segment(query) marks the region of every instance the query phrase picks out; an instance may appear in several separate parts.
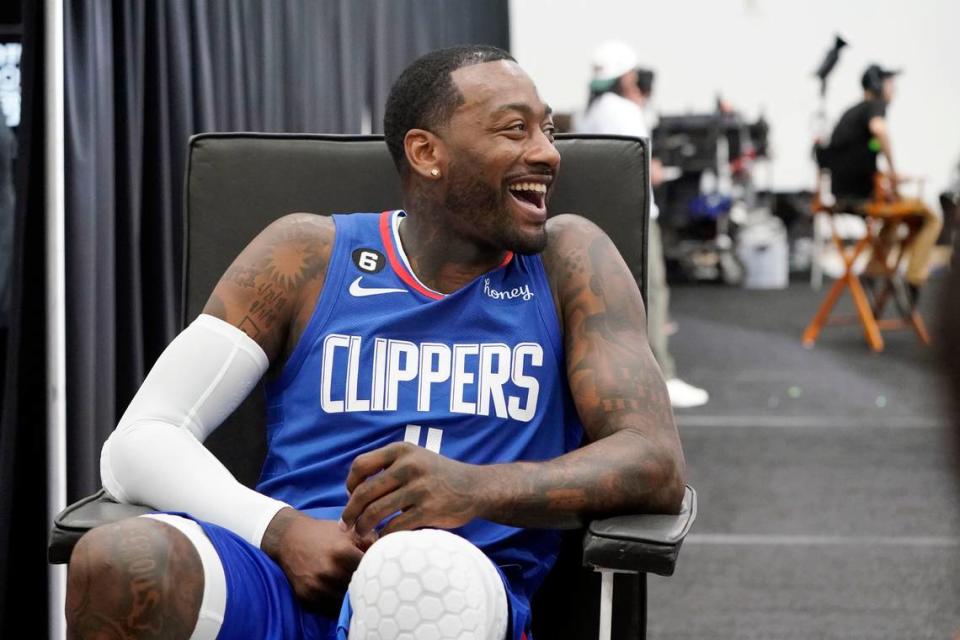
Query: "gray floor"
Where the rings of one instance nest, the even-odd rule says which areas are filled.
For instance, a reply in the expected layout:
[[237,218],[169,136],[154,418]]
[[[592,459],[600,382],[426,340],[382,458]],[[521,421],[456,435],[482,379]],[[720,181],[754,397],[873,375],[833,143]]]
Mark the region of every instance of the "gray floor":
[[[799,282],[786,291],[750,291],[704,286],[674,288],[672,313],[680,328],[671,345],[683,377],[710,390],[713,399],[705,408],[677,413],[692,485],[699,491],[699,518],[682,551],[676,574],[670,578],[650,577],[648,637],[652,640],[706,638],[795,639],[824,638],[902,639],[949,638],[960,628],[960,485],[952,467],[942,387],[934,349],[921,347],[911,333],[889,333],[884,354],[870,354],[857,327],[829,328],[813,350],[802,349],[798,338],[821,296]],[[936,316],[931,294],[925,302],[925,317]]]

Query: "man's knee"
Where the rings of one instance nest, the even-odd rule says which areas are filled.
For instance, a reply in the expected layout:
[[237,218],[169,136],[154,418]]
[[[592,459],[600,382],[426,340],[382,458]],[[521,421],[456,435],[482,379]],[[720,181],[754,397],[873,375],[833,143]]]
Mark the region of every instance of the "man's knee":
[[68,568],[66,615],[70,638],[100,637],[107,629],[121,637],[146,638],[189,638],[196,622],[203,593],[203,568],[197,551],[184,534],[165,524],[144,518],[134,518],[96,528],[83,536],[74,549]]
[[350,640],[389,637],[404,632],[426,636],[433,632],[438,637],[458,637],[461,632],[482,640],[502,640],[507,629],[508,608],[503,583],[493,563],[469,541],[446,531],[426,529],[389,534],[370,547],[353,576],[348,590],[353,613],[350,630]]

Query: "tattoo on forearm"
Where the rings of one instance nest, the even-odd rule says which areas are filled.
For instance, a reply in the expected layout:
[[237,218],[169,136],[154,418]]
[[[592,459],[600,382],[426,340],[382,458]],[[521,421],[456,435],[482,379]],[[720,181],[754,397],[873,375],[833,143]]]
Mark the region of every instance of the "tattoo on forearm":
[[487,517],[514,526],[561,528],[581,527],[595,516],[646,511],[668,511],[675,508],[675,484],[677,468],[654,447],[640,446],[633,440],[637,435],[634,431],[622,430],[587,448],[578,449],[556,460],[545,463],[515,463],[496,468],[496,482],[499,494],[495,510],[487,513]]
[[564,326],[568,383],[591,446],[579,449],[543,466],[507,465],[500,477],[505,504],[512,505],[508,523],[529,526],[579,526],[595,514],[634,511],[638,509],[671,510],[676,507],[676,493],[683,465],[664,380],[646,342],[644,309],[631,274],[621,261],[611,240],[598,232],[585,236],[579,228],[576,242],[567,242],[547,259],[547,267],[554,279]]

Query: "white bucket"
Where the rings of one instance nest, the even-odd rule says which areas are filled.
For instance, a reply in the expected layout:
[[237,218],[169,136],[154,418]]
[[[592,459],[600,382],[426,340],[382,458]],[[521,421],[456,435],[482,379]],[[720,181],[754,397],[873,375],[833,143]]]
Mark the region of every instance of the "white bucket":
[[737,254],[744,266],[746,274],[744,281],[744,287],[754,289],[782,289],[788,287],[789,277],[789,254],[786,230],[781,220],[774,216],[761,222],[757,222],[742,229],[739,234],[737,246]]

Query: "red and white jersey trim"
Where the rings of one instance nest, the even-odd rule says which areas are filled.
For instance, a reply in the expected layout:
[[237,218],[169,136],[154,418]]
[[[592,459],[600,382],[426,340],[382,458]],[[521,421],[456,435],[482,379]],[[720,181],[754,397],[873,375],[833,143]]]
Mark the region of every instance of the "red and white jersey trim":
[[[417,292],[429,298],[436,300],[443,299],[446,295],[428,287],[416,276],[403,249],[399,233],[400,222],[406,214],[401,210],[381,212],[380,225],[381,239],[386,251],[391,267],[401,280]],[[498,266],[501,268],[509,264],[513,257],[513,252],[507,251],[503,262]]]

